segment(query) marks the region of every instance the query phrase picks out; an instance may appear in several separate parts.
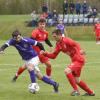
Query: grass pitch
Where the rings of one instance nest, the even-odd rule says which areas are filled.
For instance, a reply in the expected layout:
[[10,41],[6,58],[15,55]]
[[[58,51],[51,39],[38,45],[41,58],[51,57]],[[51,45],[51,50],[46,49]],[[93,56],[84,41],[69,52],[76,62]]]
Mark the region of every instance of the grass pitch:
[[[57,58],[58,59],[52,60],[51,61],[53,70],[52,74],[52,78],[58,82],[59,82],[60,85],[58,94],[53,93],[53,87],[46,84],[41,81],[38,81],[38,82],[40,86],[40,90],[37,94],[33,94],[29,93],[27,88],[30,81],[28,72],[26,71],[20,76],[16,82],[17,83],[12,83],[11,80],[13,76],[18,68],[20,66],[24,63],[23,62],[20,57],[15,48],[11,47],[6,50],[5,49],[5,54],[1,55],[0,56],[0,100],[100,100],[100,45],[95,45],[97,44],[93,41],[79,41],[79,42],[86,52],[86,56],[87,60],[81,75],[81,79],[87,82],[88,85],[95,91],[96,95],[95,97],[85,97],[81,96],[75,97],[70,96],[70,91],[71,93],[72,89],[66,78],[64,74],[64,70],[66,66],[70,63],[70,61],[69,57],[64,54],[60,53]],[[45,74],[45,66],[42,64],[40,64],[40,68],[42,73]],[[1,41],[0,39],[0,45],[4,43],[6,41]],[[80,89],[81,94],[84,94],[84,91]]]

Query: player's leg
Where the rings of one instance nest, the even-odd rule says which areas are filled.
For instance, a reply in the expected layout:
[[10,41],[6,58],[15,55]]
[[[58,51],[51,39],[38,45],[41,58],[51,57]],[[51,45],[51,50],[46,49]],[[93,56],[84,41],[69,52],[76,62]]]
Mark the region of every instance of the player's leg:
[[34,65],[30,63],[30,64],[27,65],[27,68],[29,72],[31,81],[32,83],[36,83],[36,77],[34,69]]
[[46,67],[46,74],[50,79],[51,75],[52,69],[50,61],[46,61],[45,63]]
[[59,84],[53,80],[49,78],[46,76],[44,76],[41,74],[39,69],[38,66],[35,66],[35,71],[38,79],[41,80],[47,84],[49,84],[53,86],[54,88],[54,92],[58,92],[58,90]]
[[46,66],[46,74],[48,77],[52,77],[51,76],[52,69],[51,64],[47,56],[46,58],[44,55],[39,55],[39,58],[42,64],[43,62]]
[[79,91],[74,77],[72,73],[72,70],[70,68],[66,68],[65,70],[65,74],[68,79],[69,82],[73,89],[73,92],[70,94],[73,96],[78,96],[79,95]]
[[39,62],[40,62],[38,56],[37,56],[33,58],[28,61],[25,61],[25,63],[29,72],[31,81],[33,83],[37,82],[36,81],[36,77],[35,70],[35,66],[38,66]]
[[81,80],[79,80],[79,77],[75,77],[77,85],[82,89],[87,92],[84,94],[90,96],[95,96],[95,92],[94,94],[93,90],[91,90],[85,82]]
[[[84,62],[82,63],[83,62],[79,63],[81,62],[76,62],[76,68],[75,65],[73,69],[72,67],[73,70],[73,74],[75,78],[77,85],[81,88],[86,91],[88,95],[94,95],[93,91],[89,88],[85,82],[79,79],[81,74],[82,67],[84,64]],[[74,68],[75,68],[75,69],[74,70]]]
[[12,82],[15,82],[19,76],[20,75],[23,73],[26,68],[24,64],[23,66],[19,67],[19,68],[12,80]]

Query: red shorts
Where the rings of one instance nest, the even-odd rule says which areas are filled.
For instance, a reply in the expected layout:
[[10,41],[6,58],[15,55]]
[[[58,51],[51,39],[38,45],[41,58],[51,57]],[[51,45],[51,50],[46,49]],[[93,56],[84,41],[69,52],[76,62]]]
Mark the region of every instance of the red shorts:
[[40,56],[39,54],[39,58],[41,63],[45,63],[45,62],[49,61],[49,58],[41,54]]
[[96,40],[97,42],[100,41],[100,32],[96,32]]
[[72,71],[72,75],[73,73],[74,77],[80,77],[82,66],[83,68],[84,62],[74,61],[76,62],[74,62],[67,67],[70,68]]

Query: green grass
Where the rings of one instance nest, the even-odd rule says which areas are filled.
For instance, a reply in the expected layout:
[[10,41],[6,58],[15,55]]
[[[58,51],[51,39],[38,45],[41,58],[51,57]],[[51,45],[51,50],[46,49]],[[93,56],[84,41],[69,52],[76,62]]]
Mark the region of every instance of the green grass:
[[[27,25],[26,21],[30,21],[31,20],[31,16],[29,15],[0,15],[0,39],[1,39],[5,40],[10,38],[11,37],[11,33],[16,29],[19,29],[23,35],[24,36],[30,36],[32,31],[34,28],[35,27],[26,27]],[[68,36],[76,40],[95,40],[95,36],[93,31],[93,29],[94,31],[93,26],[73,26],[75,27],[71,26],[66,26],[66,31],[68,32],[64,34],[68,34]],[[47,31],[49,31],[49,38],[52,39],[51,34],[55,27],[47,27]]]
[[[93,41],[79,41],[79,42],[86,52],[86,57],[87,59],[85,67],[84,65],[84,70],[82,71],[81,78],[87,82],[91,88],[95,91],[96,95],[95,97],[82,97],[84,96],[72,97],[71,98],[70,93],[72,89],[68,82],[68,80],[66,80],[66,78],[64,74],[64,70],[66,67],[70,62],[70,61],[69,57],[64,54],[60,53],[60,55],[58,55],[57,59],[53,60],[51,60],[53,70],[52,74],[52,78],[56,80],[60,85],[58,94],[53,93],[52,90],[53,92],[52,86],[47,85],[44,83],[40,81],[38,81],[38,82],[40,86],[40,91],[36,94],[32,94],[28,92],[27,88],[30,81],[28,72],[26,71],[19,77],[16,83],[11,83],[11,80],[12,78],[19,66],[21,66],[23,63],[20,56],[19,55],[16,51],[15,48],[11,47],[5,50],[5,54],[1,55],[0,56],[0,100],[100,100],[100,46],[95,44],[95,42]],[[44,65],[40,64],[40,68],[42,73],[45,74],[45,69]],[[0,39],[0,45],[4,43],[6,41],[1,41]],[[83,92],[80,88],[81,94],[84,94],[84,90]],[[54,45],[54,42],[53,43]]]

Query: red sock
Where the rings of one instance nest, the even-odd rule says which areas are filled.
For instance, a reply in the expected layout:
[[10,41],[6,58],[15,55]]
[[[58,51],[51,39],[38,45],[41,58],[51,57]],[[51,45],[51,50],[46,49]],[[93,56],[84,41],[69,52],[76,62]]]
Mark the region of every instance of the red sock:
[[17,78],[26,68],[20,67],[19,68],[16,74]]
[[74,76],[73,77],[72,73],[67,74],[66,76],[68,79],[70,83],[74,90],[78,91],[78,89]]
[[47,76],[51,76],[51,71],[52,71],[51,67],[46,67],[46,74]]
[[87,93],[92,94],[93,92],[87,85],[85,82],[81,81],[79,81],[81,82],[77,84],[81,87],[79,88],[81,88],[87,92]]

